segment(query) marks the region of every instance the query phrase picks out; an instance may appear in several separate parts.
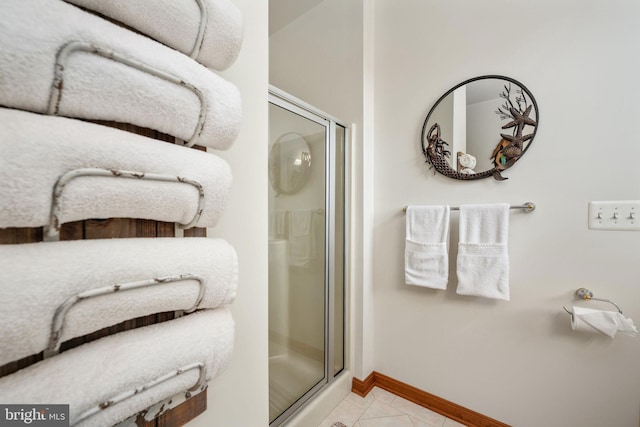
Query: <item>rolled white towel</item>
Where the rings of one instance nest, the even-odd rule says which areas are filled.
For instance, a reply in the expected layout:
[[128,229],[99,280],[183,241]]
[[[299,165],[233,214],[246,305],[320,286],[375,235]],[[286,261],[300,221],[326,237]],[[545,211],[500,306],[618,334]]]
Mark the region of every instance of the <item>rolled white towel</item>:
[[202,211],[194,226],[211,227],[218,223],[231,191],[232,179],[230,168],[226,161],[213,154],[177,146],[116,129],[66,118],[47,116],[15,110],[0,108],[0,201],[0,227],[37,227],[50,224],[53,199],[52,190],[61,176],[71,171],[86,168],[99,168],[107,170],[123,170],[187,178],[201,184],[204,198],[200,206],[200,192],[197,186],[181,182],[163,182],[115,177],[80,177],[72,179],[63,189],[58,202],[60,223],[90,218],[110,218],[115,217],[140,218],[188,224]]
[[188,145],[197,144],[218,149],[230,148],[238,133],[241,116],[241,98],[237,87],[190,58],[177,51],[59,0],[3,0],[0,4],[1,23],[0,28],[0,105],[36,112],[86,119],[96,119],[128,123],[166,133],[186,141]]
[[469,154],[464,153],[459,155],[458,160],[459,164],[464,168],[472,169],[475,168],[476,164],[476,158],[473,156]]
[[[132,238],[126,239],[83,240],[12,245],[0,245],[0,325],[0,366],[47,349],[55,349],[61,342],[99,330],[133,318],[169,311],[210,308],[232,303],[235,299],[238,277],[237,258],[233,247],[224,240],[207,238],[159,238],[153,239]],[[91,297],[79,298],[97,290],[104,290],[104,294]],[[134,289],[126,288],[136,285]]]
[[121,22],[148,36],[193,58],[204,65],[217,70],[223,70],[229,67],[236,59],[241,47],[243,35],[243,23],[241,11],[229,0],[156,0],[151,4],[144,0],[65,0],[69,2]]
[[[112,335],[81,346],[40,362],[0,379],[0,401],[5,404],[69,404],[71,425],[79,427],[111,426],[163,400],[179,394],[189,393],[194,396],[206,387],[206,382],[217,376],[226,369],[233,350],[234,332],[233,318],[227,308],[202,311],[170,321]],[[168,379],[148,388],[141,388],[163,377]],[[127,397],[124,401],[109,403],[114,397]]]

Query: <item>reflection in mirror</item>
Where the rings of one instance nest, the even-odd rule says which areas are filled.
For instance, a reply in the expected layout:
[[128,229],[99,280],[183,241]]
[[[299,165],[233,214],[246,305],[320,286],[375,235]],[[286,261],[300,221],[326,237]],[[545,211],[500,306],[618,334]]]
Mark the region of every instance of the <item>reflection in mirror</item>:
[[272,146],[269,155],[269,179],[272,186],[278,194],[293,194],[300,190],[306,183],[310,173],[311,163],[311,154],[309,146],[303,136],[299,134],[290,132],[280,136]]
[[434,170],[448,177],[461,180],[474,180],[493,176],[497,180],[508,179],[500,174],[512,166],[529,148],[537,130],[538,112],[536,101],[526,87],[515,80],[502,76],[483,76],[462,82],[447,92],[437,101],[428,114],[423,127],[421,141],[423,153]]

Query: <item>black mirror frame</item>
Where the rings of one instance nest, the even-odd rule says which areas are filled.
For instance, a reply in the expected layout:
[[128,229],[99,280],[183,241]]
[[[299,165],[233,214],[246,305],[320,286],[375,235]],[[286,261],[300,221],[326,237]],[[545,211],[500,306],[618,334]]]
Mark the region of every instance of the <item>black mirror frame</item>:
[[[539,110],[535,98],[525,85],[512,78],[500,75],[485,75],[469,79],[458,84],[449,90],[436,101],[430,110],[423,124],[421,136],[421,148],[426,160],[435,171],[452,179],[463,180],[473,180],[486,178],[492,176],[499,181],[509,179],[501,175],[502,171],[512,166],[529,148],[537,132],[539,123]],[[523,120],[527,119],[532,106],[535,111],[536,117],[535,121],[530,119],[528,124],[534,126],[533,133],[522,137],[520,124],[518,126],[518,137],[512,137],[502,134],[503,139],[507,139],[517,144],[523,145],[524,141],[530,141],[525,147],[521,147],[520,152],[503,167],[495,167],[483,172],[468,174],[459,172],[450,167],[446,158],[451,153],[444,149],[444,145],[449,145],[440,138],[440,129],[437,123],[426,129],[432,114],[440,103],[444,99],[457,89],[472,82],[486,79],[500,79],[517,85],[529,98],[531,105],[523,115]],[[501,128],[514,127],[515,120],[508,125]]]

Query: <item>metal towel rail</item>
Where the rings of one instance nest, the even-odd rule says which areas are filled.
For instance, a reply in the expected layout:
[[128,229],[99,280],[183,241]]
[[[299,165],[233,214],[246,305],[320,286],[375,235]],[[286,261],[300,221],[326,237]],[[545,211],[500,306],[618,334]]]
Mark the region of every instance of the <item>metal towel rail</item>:
[[[535,203],[531,202],[525,202],[524,204],[518,205],[512,205],[508,208],[513,209],[521,209],[525,211],[523,212],[530,212],[534,211],[536,207]],[[453,206],[449,209],[455,211],[456,211],[460,209],[459,207]],[[403,209],[403,213],[404,211],[406,214],[407,206],[406,205]]]
[[60,200],[62,193],[69,181],[81,177],[109,177],[168,182],[174,182],[187,184],[193,186],[199,192],[197,210],[192,220],[186,224],[179,224],[183,228],[189,228],[195,225],[203,212],[205,195],[203,186],[197,181],[187,177],[132,171],[110,169],[90,168],[82,168],[69,171],[58,178],[54,187],[52,201],[49,226],[45,228],[44,239],[48,241],[54,241],[59,240],[59,233],[61,224],[59,219],[60,211]]
[[114,396],[103,402],[80,414],[73,424],[74,426],[105,409],[128,399],[178,376],[195,369],[199,369],[199,375],[197,381],[193,386],[184,392],[188,395],[195,392],[205,384],[207,374],[205,364],[201,362],[196,362],[167,373],[151,381],[146,384],[140,385],[134,389],[126,391]]
[[[178,77],[159,69],[150,66],[109,49],[95,44],[82,41],[71,41],[61,47],[57,54],[54,72],[54,80],[51,89],[47,113],[51,115],[58,115],[64,86],[64,72],[67,68],[67,62],[70,55],[76,52],[83,52],[97,55],[133,68],[171,83],[185,88],[190,91],[199,99],[200,105],[200,110],[198,120],[192,135],[188,141],[185,141],[185,146],[190,147],[196,145],[203,129],[204,125],[207,108],[207,104],[205,96],[200,89]],[[201,23],[199,31],[203,28]]]
[[82,301],[95,297],[113,294],[135,289],[190,280],[198,281],[199,291],[197,297],[193,305],[189,308],[182,310],[176,311],[176,315],[180,316],[184,313],[190,313],[196,310],[199,306],[204,296],[205,290],[204,278],[199,275],[188,273],[177,275],[117,284],[87,290],[76,295],[71,296],[62,304],[57,309],[53,317],[50,337],[48,347],[44,351],[44,358],[50,357],[59,353],[66,316],[70,309],[76,304]]

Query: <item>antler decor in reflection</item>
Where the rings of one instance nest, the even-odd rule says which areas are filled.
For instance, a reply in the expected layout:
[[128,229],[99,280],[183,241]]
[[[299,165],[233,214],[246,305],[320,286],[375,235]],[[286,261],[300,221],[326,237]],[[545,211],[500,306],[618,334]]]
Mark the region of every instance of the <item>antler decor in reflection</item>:
[[[492,161],[497,170],[503,170],[512,166],[519,158],[523,154],[524,142],[531,139],[534,134],[522,135],[524,127],[527,125],[535,127],[537,125],[536,121],[529,117],[533,106],[528,104],[526,96],[521,89],[517,90],[516,105],[514,105],[510,98],[511,94],[511,84],[505,86],[505,91],[500,93],[500,97],[504,98],[506,101],[496,112],[502,119],[511,118],[512,121],[503,126],[502,129],[514,128],[513,135],[500,134],[503,139],[498,143],[491,156]],[[509,113],[505,112],[507,109]]]

